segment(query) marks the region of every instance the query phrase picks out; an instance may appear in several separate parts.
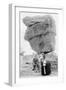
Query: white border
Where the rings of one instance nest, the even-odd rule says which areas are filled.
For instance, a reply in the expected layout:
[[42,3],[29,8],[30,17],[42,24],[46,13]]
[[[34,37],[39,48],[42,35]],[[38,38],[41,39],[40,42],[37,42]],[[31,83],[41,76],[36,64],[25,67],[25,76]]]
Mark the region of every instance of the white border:
[[[15,84],[19,85],[23,85],[27,84],[25,85],[38,84],[38,83],[41,84],[45,83],[62,82],[63,80],[63,71],[62,73],[63,69],[63,65],[62,56],[62,51],[61,47],[62,47],[61,41],[62,39],[61,35],[64,33],[62,33],[63,25],[63,9],[59,8],[43,8],[37,7],[39,8],[33,7],[32,8],[30,7],[18,6],[12,5],[12,85],[16,85]],[[58,70],[59,68],[58,77],[39,77],[35,78],[37,77],[33,78],[34,77],[30,78],[32,77],[28,78],[19,78],[19,12],[23,12],[21,11],[25,11],[29,12],[27,11],[34,12],[45,12],[54,13],[58,13],[59,15],[59,28],[58,32],[59,46],[57,47],[59,47],[58,51],[59,49],[58,53],[59,65]]]

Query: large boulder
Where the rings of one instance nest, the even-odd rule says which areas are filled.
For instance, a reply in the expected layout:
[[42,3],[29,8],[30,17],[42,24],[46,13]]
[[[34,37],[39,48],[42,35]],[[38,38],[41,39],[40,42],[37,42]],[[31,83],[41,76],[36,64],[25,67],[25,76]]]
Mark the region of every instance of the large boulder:
[[55,42],[56,28],[54,19],[49,15],[44,15],[46,16],[39,16],[29,17],[25,17],[23,20],[24,23],[27,27],[27,29],[25,33],[25,38],[24,36],[25,40],[27,40],[30,44],[30,45],[34,51],[36,51],[38,53],[48,51],[53,51],[55,48]]

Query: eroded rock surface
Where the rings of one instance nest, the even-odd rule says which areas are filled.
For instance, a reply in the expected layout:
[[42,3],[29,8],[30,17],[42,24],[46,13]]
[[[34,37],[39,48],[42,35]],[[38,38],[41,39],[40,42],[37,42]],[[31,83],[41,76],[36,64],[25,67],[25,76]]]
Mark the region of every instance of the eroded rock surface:
[[27,40],[29,42],[33,50],[37,52],[38,53],[48,51],[53,51],[55,47],[55,42],[56,28],[54,19],[50,16],[48,15],[44,15],[46,16],[39,16],[29,17],[25,17],[23,20],[24,23],[27,27],[27,29],[25,33],[25,38],[24,36],[25,40]]

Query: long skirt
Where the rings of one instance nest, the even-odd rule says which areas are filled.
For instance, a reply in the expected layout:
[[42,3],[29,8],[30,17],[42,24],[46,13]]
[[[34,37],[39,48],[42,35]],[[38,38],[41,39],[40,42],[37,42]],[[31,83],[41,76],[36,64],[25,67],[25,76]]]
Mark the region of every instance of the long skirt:
[[41,75],[46,76],[46,75],[50,75],[51,73],[51,64],[49,63],[47,63],[46,66],[43,66],[43,64],[41,64]]

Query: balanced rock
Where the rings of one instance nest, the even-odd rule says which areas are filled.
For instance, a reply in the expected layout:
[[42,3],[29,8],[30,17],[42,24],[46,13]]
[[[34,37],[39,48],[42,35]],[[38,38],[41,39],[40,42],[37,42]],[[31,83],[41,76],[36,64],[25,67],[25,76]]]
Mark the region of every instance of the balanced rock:
[[55,40],[56,30],[55,21],[50,15],[46,15],[44,16],[39,16],[29,17],[25,17],[23,20],[24,23],[27,27],[27,29],[25,33],[25,38],[24,36],[25,40],[27,40],[30,44],[30,45],[34,51],[36,51],[38,53],[48,51],[53,51],[55,48]]

